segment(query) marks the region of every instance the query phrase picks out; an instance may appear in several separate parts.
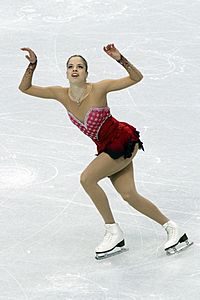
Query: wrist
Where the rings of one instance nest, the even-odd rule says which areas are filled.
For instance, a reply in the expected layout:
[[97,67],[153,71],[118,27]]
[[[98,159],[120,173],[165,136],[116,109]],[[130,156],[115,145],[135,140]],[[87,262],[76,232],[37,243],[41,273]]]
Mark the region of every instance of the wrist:
[[138,81],[141,80],[142,76],[142,74],[127,60],[121,53],[121,58],[118,60],[116,61],[124,67],[129,74],[130,78],[134,80],[134,81]]
[[35,65],[33,64],[37,64],[37,57],[35,61],[36,62],[30,62],[30,64]]
[[117,62],[127,69],[128,68],[129,70],[130,66],[130,62],[120,53],[120,59],[117,60]]
[[120,58],[115,60],[118,62],[119,64],[122,58],[122,54],[120,52]]
[[35,62],[30,62],[28,68],[32,70],[34,70],[36,68],[37,62],[37,57]]

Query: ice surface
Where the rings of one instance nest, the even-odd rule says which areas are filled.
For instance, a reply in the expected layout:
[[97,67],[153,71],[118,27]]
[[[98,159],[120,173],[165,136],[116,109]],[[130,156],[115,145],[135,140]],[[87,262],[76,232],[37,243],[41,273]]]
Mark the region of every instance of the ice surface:
[[[200,293],[200,240],[199,236],[200,214],[199,206],[200,150],[200,104],[199,79],[200,75],[199,26],[200,1],[173,0],[163,1],[110,0],[98,1],[84,0],[30,1],[9,0],[0,2],[0,40],[1,44],[0,67],[1,98],[0,105],[0,167],[0,300],[82,300],[86,299],[103,300],[121,299],[126,300],[198,300]],[[168,216],[184,228],[194,245],[179,255],[167,257],[162,249],[167,236],[162,227],[129,207],[117,194],[107,178],[99,182],[108,195],[115,216],[124,231],[129,252],[99,262],[94,259],[94,250],[104,235],[103,222],[79,182],[80,173],[95,156],[96,146],[70,122],[64,108],[55,101],[36,98],[20,93],[18,86],[28,63],[20,47],[31,47],[38,55],[38,64],[33,83],[40,86],[57,85],[66,86],[65,64],[68,57],[76,52],[85,56],[89,63],[89,81],[93,82],[107,78],[119,78],[127,73],[102,51],[102,47],[113,41],[121,51],[143,73],[144,78],[139,84],[127,89],[109,94],[109,104],[112,114],[118,119],[132,123],[140,132],[145,148],[145,152],[140,151],[135,159],[135,174],[138,191],[150,199]]]

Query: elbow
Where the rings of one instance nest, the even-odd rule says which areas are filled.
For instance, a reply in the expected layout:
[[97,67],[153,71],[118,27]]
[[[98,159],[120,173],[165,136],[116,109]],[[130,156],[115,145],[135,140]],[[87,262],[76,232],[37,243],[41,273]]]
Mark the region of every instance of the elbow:
[[28,89],[24,89],[20,84],[18,87],[18,88],[21,92],[25,93]]
[[143,79],[143,75],[142,75],[138,77],[136,81],[136,83],[138,83]]
[[20,84],[18,87],[18,88],[22,93],[24,90],[21,86]]
[[143,75],[141,73],[138,77],[137,75],[137,78],[131,78],[130,76],[130,78],[134,83],[132,84],[135,84],[139,82],[143,79]]
[[141,74],[138,79],[138,83],[139,82],[143,79],[143,75]]

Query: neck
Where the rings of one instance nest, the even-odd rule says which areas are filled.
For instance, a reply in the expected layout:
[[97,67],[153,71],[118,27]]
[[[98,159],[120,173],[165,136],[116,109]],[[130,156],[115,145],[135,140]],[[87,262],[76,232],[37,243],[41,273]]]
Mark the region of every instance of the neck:
[[75,83],[70,83],[70,90],[76,92],[74,93],[78,92],[83,89],[86,89],[87,83],[85,82],[81,82],[83,83],[73,84]]
[[87,92],[87,84],[85,81],[84,83],[78,84],[72,84],[70,83],[69,93],[69,97],[79,105],[80,105],[80,104],[84,98]]

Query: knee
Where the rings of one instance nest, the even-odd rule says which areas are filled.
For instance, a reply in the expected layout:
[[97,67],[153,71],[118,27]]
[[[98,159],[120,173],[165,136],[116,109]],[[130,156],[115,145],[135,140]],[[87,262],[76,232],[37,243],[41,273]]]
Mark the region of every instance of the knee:
[[121,193],[121,196],[125,202],[126,201],[129,205],[131,202],[131,205],[133,205],[137,197],[137,192],[133,190],[126,190],[128,191],[123,191],[125,192]]
[[86,187],[92,184],[92,177],[85,171],[83,171],[80,176],[80,182],[83,187]]
[[82,186],[86,185],[87,179],[87,174],[84,173],[86,172],[82,172],[80,176],[80,182]]

